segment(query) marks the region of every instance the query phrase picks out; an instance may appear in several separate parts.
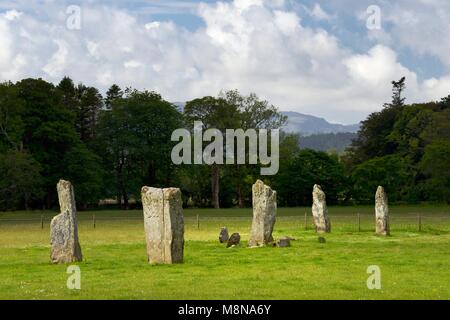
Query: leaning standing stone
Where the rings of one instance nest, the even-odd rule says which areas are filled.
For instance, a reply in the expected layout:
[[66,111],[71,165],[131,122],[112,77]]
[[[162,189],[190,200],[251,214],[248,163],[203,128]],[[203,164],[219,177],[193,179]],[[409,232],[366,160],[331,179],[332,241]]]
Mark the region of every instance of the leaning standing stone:
[[313,201],[312,212],[316,229],[316,232],[323,233],[331,233],[331,225],[330,220],[328,216],[328,211],[326,201],[326,196],[319,185],[315,185],[313,191]]
[[68,181],[60,180],[57,185],[57,189],[61,213],[53,218],[51,222],[50,232],[51,242],[51,261],[54,263],[69,263],[82,261],[82,254],[78,239],[77,218],[76,206],[73,185]]
[[379,186],[376,193],[375,202],[376,226],[376,233],[380,235],[385,235],[385,236],[390,234],[389,219],[388,197],[383,187]]
[[276,192],[269,187],[265,185],[262,181],[258,180],[253,186],[252,190],[253,196],[253,219],[251,233],[249,243],[249,247],[254,247],[266,245],[273,242],[273,238],[272,234],[276,218],[277,205]]
[[144,217],[144,222],[146,237],[148,261],[152,264],[171,264],[183,262],[184,242],[184,222],[181,193],[180,189],[175,188],[163,189],[159,189],[147,187],[143,187],[141,193]]

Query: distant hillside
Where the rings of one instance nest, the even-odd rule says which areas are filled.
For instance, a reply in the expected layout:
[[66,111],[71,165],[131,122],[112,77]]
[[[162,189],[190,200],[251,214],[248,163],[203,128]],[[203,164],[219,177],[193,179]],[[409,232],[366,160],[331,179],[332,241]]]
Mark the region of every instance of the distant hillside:
[[359,130],[360,124],[349,125],[335,124],[329,122],[322,118],[295,112],[281,112],[288,117],[288,121],[287,125],[282,129],[285,131],[291,133],[299,133],[305,136],[314,134],[327,133],[347,133],[345,132],[355,133]]
[[318,151],[336,151],[340,153],[344,152],[351,144],[352,140],[356,138],[358,134],[354,133],[346,132],[348,133],[337,133],[321,134],[317,134],[306,136],[300,138],[300,147],[303,149],[312,149]]

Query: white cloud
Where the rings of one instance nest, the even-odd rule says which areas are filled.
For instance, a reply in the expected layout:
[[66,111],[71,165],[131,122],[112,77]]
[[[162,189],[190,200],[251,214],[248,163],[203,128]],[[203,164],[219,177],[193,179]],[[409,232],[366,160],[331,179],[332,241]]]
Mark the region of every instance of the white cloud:
[[400,75],[407,77],[409,82],[415,83],[417,79],[416,75],[403,66],[398,62],[396,53],[391,49],[381,45],[377,45],[370,50],[368,54],[354,55],[344,61],[344,63],[348,68],[351,78],[357,82],[361,83],[361,82],[374,87],[385,85]]
[[330,20],[331,18],[331,16],[323,10],[321,6],[317,3],[316,3],[311,11],[311,15],[317,19],[320,20]]
[[[182,101],[205,95],[215,95],[221,90],[237,88],[244,93],[254,92],[285,110],[292,110],[324,116],[330,120],[349,123],[359,121],[372,111],[378,110],[391,96],[391,81],[406,75],[408,81],[407,101],[437,99],[450,93],[450,77],[437,77],[420,82],[415,72],[404,66],[390,44],[375,45],[368,52],[356,53],[349,48],[343,47],[338,38],[323,29],[306,27],[295,11],[290,11],[283,1],[253,0],[237,0],[233,2],[219,2],[215,4],[199,4],[195,12],[204,21],[205,26],[191,32],[170,21],[141,21],[129,10],[86,3],[82,7],[82,30],[67,30],[65,22],[65,8],[54,2],[45,3],[49,16],[43,17],[25,13],[11,20],[16,14],[0,14],[0,80],[18,80],[25,77],[42,77],[57,83],[65,74],[76,80],[105,89],[113,83],[158,91],[169,101]],[[318,4],[313,11],[321,20],[329,15]]]
[[389,34],[381,33],[378,39],[381,43],[385,43],[395,44],[400,50],[403,46],[418,54],[427,54],[438,58],[445,66],[450,67],[450,35],[450,1],[442,0],[400,0],[391,2],[385,2],[381,8],[382,20],[383,24],[389,26]]
[[6,12],[5,12],[4,16],[7,20],[12,21],[20,18],[20,17],[23,13],[16,10],[10,10]]
[[65,69],[67,64],[67,60],[69,52],[68,45],[64,40],[56,40],[54,41],[58,48],[56,52],[52,56],[46,65],[41,69],[48,75],[53,78],[59,77],[60,78],[64,76],[63,72]]
[[143,67],[143,64],[141,62],[134,60],[129,60],[124,63],[124,67],[127,68],[136,68]]

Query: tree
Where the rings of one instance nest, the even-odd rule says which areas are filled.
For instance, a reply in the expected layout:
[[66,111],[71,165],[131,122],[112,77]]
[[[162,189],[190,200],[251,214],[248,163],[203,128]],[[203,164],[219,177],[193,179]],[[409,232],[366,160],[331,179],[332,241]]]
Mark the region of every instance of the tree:
[[363,122],[357,137],[353,142],[349,150],[349,157],[346,159],[353,164],[358,164],[375,157],[379,157],[395,153],[397,149],[397,144],[389,137],[392,131],[396,122],[404,107],[405,100],[402,96],[405,86],[405,77],[397,81],[393,81],[393,91],[392,102],[384,105],[383,111],[373,113]]
[[57,89],[61,95],[62,97],[62,103],[66,108],[67,110],[71,112],[75,115],[77,114],[79,107],[79,102],[77,90],[72,79],[68,77],[64,77],[60,82],[57,87]]
[[40,172],[42,167],[29,154],[15,150],[12,150],[0,155],[0,210],[15,210],[19,208],[24,208],[28,210],[33,201],[38,200],[44,193],[43,184],[44,180]]
[[[187,103],[185,109],[185,116],[188,125],[191,129],[194,121],[201,121],[204,125],[204,130],[211,128],[218,129],[224,136],[226,133],[226,129],[242,129],[245,131],[249,129],[276,129],[282,126],[286,122],[286,117],[282,116],[276,107],[269,104],[266,100],[261,100],[253,93],[247,96],[243,96],[236,90],[221,92],[217,98],[208,96],[200,99],[196,99]],[[256,169],[259,167],[242,164],[236,164],[233,166],[227,166],[226,170],[227,178],[235,187],[239,207],[244,206],[245,198],[252,186],[248,184],[249,178],[257,176]],[[212,203],[215,208],[220,208],[220,181],[223,174],[223,168],[219,165],[215,164],[211,166],[211,185]],[[248,153],[246,149],[246,158],[248,158]]]
[[391,133],[388,137],[389,141],[396,145],[397,149],[396,153],[403,154],[407,157],[409,157],[414,164],[420,161],[427,143],[424,133],[433,126],[433,111],[421,105],[414,105],[410,106],[405,106],[402,111],[398,116]]
[[160,95],[155,92],[128,90],[125,97],[113,104],[111,110],[107,110],[101,113],[98,128],[98,136],[96,140],[96,148],[102,156],[104,165],[110,177],[111,184],[109,187],[108,194],[114,193],[117,197],[119,204],[128,209],[130,196],[140,197],[140,188],[144,185],[159,187],[170,185],[174,178],[173,174],[174,166],[171,161],[171,150],[174,144],[171,140],[172,132],[182,126],[181,115],[172,104],[162,99]]
[[[264,129],[269,130],[278,129],[286,123],[287,117],[282,115],[276,107],[268,103],[268,101],[259,99],[257,95],[252,93],[247,96],[243,96],[236,90],[230,90],[232,91],[222,92],[219,96],[238,111],[238,126],[236,127],[244,130],[253,129],[257,130]],[[238,199],[238,203],[239,207],[243,207],[245,202],[245,198],[251,191],[251,186],[255,177],[258,176],[257,171],[258,167],[247,164],[237,164],[227,170],[231,172],[232,177],[231,181],[235,186]],[[248,157],[248,149],[246,149],[246,160]]]
[[403,77],[398,81],[392,81],[393,88],[393,92],[392,101],[391,105],[395,107],[399,107],[404,105],[405,99],[405,98],[401,96],[406,87],[405,83],[406,79],[407,78]]
[[429,200],[450,202],[450,140],[437,140],[430,144],[426,147],[424,156],[420,163],[419,167],[428,179],[424,182],[426,195]]
[[97,205],[102,193],[102,187],[104,174],[100,157],[96,155],[88,149],[86,145],[82,143],[77,143],[66,153],[62,159],[63,164],[64,164],[61,178],[71,181],[75,189],[77,205],[80,209],[86,209],[91,205]]
[[[208,96],[200,99],[197,99],[187,102],[184,112],[186,124],[189,128],[193,129],[194,121],[201,121],[203,124],[203,131],[212,128],[217,129],[224,133],[226,129],[238,128],[238,123],[239,113],[235,105],[227,103],[225,99]],[[215,164],[211,166],[211,185],[212,203],[215,209],[220,208],[220,199],[219,195],[220,189],[220,178],[221,170],[220,165]]]
[[12,83],[9,82],[0,84],[0,151],[5,151],[9,149],[13,149],[19,151],[23,149],[23,144],[22,137],[24,129],[24,125],[21,117],[23,112],[24,106],[23,102],[19,97],[17,88]]
[[82,141],[88,143],[92,141],[95,137],[96,133],[96,128],[99,115],[100,111],[103,106],[103,99],[101,95],[97,89],[92,87],[87,87],[81,84],[80,83],[77,89],[77,93],[79,98],[79,106],[76,115],[77,115],[76,122],[76,127]]
[[[23,124],[21,132],[21,142],[23,146],[23,152],[28,152],[40,165],[45,198],[41,203],[48,209],[57,203],[56,184],[63,177],[73,181],[80,195],[89,193],[93,184],[100,183],[98,178],[86,173],[93,170],[100,172],[98,166],[92,169],[93,162],[89,160],[94,157],[93,152],[86,149],[76,131],[76,118],[74,112],[64,105],[64,98],[68,99],[70,91],[70,80],[65,79],[59,88],[41,79],[25,79],[15,84],[18,94],[18,98],[23,102],[23,110],[20,115],[21,120]],[[70,164],[80,163],[76,173],[74,170],[70,171]],[[81,175],[82,179],[77,179],[77,175]],[[83,201],[83,196],[78,200]],[[81,185],[78,181],[83,181]],[[85,190],[82,186],[87,186]],[[91,194],[95,194],[94,189]]]
[[74,129],[74,118],[72,113],[63,107],[61,97],[56,88],[51,84],[41,79],[26,79],[17,83],[18,97],[24,102],[24,107],[21,116],[23,127],[22,141],[24,150],[32,154],[34,159],[39,162],[42,168],[42,175],[44,178],[45,198],[45,206],[49,209],[56,201],[56,190],[55,185],[61,177],[64,169],[63,164],[61,160],[65,154],[73,145],[79,141],[78,137]]
[[346,190],[346,180],[344,174],[344,169],[336,156],[331,156],[323,152],[319,152],[311,150],[300,150],[293,157],[287,161],[283,160],[283,164],[281,165],[279,174],[274,177],[274,186],[278,193],[278,200],[280,205],[295,206],[311,205],[312,201],[312,191],[315,184],[321,185],[327,195],[327,201],[332,204],[338,202]]
[[124,93],[120,87],[118,85],[114,84],[108,89],[104,103],[107,110],[111,110],[112,109],[112,105],[123,97]]
[[388,194],[391,201],[395,201],[402,200],[405,196],[405,189],[410,185],[413,180],[410,170],[410,165],[405,158],[397,155],[389,155],[389,156],[374,158],[356,166],[353,170],[351,177],[353,185],[353,195],[356,200],[363,201],[372,201],[378,186],[383,186]]

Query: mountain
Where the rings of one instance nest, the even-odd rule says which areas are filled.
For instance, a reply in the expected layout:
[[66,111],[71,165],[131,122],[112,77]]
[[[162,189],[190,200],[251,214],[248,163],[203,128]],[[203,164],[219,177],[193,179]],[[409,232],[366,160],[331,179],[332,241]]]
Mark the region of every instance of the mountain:
[[[324,119],[317,117],[296,112],[282,112],[282,114],[288,117],[288,123],[282,129],[287,132],[292,133],[299,133],[303,136],[307,136],[315,134],[342,133],[355,133],[359,130],[360,124],[348,125],[336,124],[330,123]],[[186,102],[174,102],[171,104],[175,105],[180,112],[183,112]]]
[[184,111],[185,105],[186,107],[186,102],[172,102],[172,104],[176,107],[179,112],[183,113]]
[[312,134],[314,135],[305,136],[300,138],[300,145],[301,149],[312,149],[318,151],[325,151],[323,152],[334,151],[340,153],[344,152],[351,144],[353,140],[357,138],[357,133],[344,132],[346,133]]
[[299,133],[304,136],[307,136],[315,134],[342,133],[357,133],[360,127],[360,124],[347,125],[337,124],[333,124],[322,118],[317,117],[296,112],[281,112],[288,117],[288,123],[283,128],[284,131],[291,133]]

